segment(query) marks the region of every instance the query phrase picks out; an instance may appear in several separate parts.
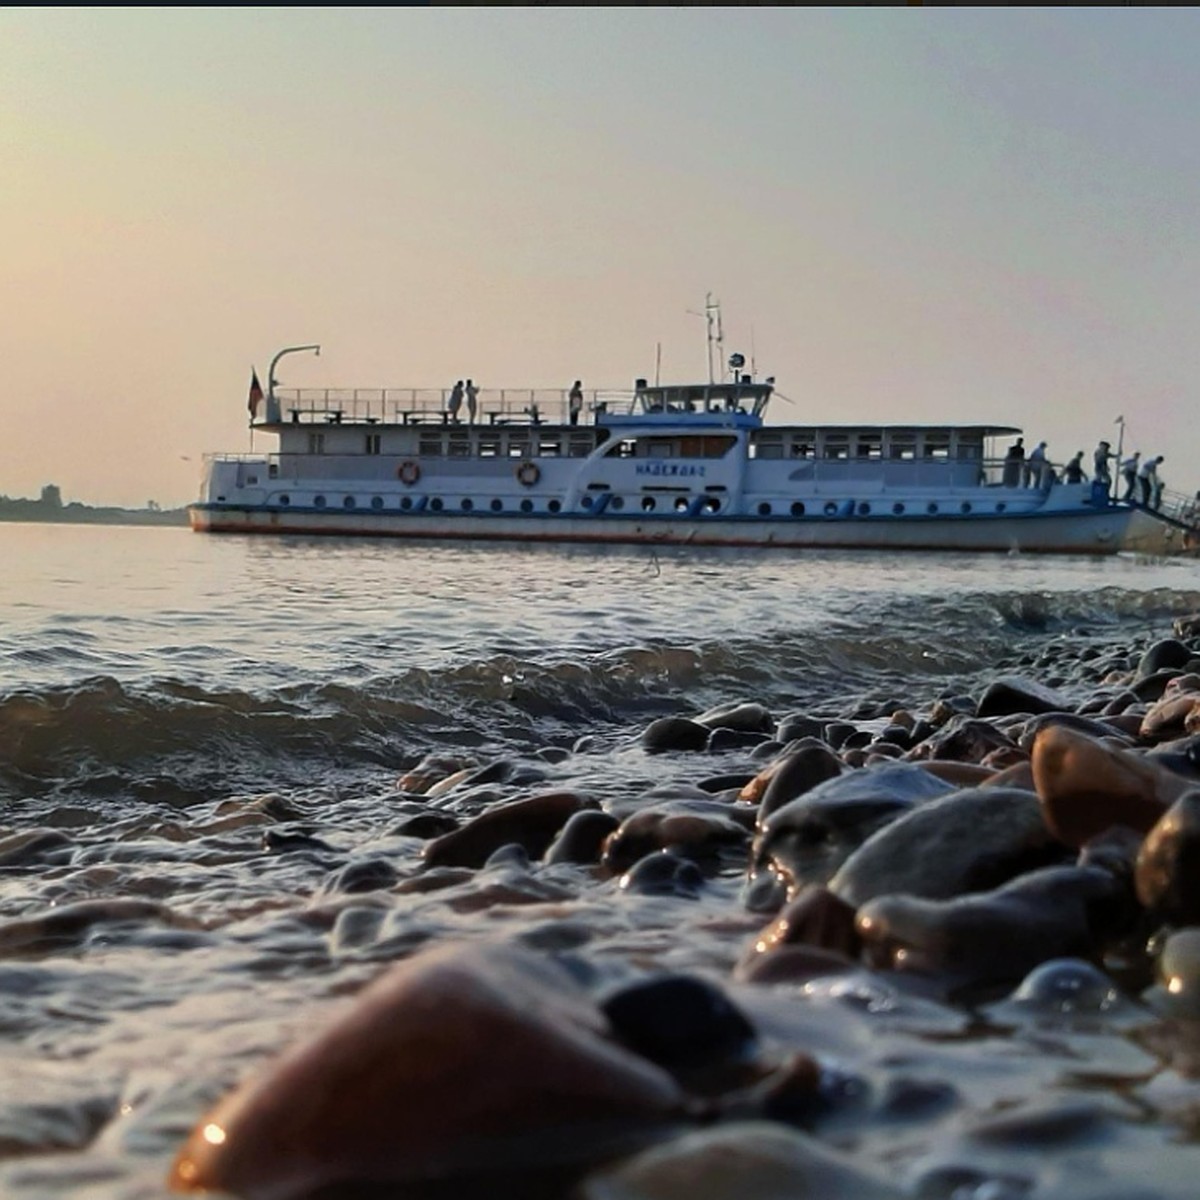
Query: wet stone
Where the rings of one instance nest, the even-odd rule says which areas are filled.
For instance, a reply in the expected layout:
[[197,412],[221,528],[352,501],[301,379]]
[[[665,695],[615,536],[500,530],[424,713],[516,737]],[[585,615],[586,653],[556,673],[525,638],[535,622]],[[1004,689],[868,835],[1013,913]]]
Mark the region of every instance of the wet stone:
[[641,744],[648,752],[701,751],[707,746],[710,730],[699,722],[682,717],[667,717],[652,721],[641,734]]
[[543,857],[546,863],[567,863],[590,864],[599,863],[603,844],[606,838],[619,827],[619,820],[607,812],[589,809],[573,814],[559,832]]
[[715,731],[719,729],[770,736],[775,726],[774,718],[761,703],[741,701],[723,705],[707,710],[693,718],[695,722]]
[[579,811],[598,807],[597,802],[574,792],[564,791],[547,793],[509,802],[487,810],[461,827],[435,839],[424,847],[424,860],[430,866],[481,866],[496,849],[511,842],[522,845],[532,858],[540,858],[570,817]]
[[987,688],[980,700],[976,713],[977,717],[984,718],[1017,713],[1039,714],[1064,711],[1071,708],[1072,704],[1064,694],[1040,683],[1021,676],[1005,676],[993,681]]
[[323,886],[322,891],[351,894],[390,889],[399,881],[399,874],[390,862],[377,858],[356,861],[348,864],[330,876]]
[[1186,792],[1172,805],[1146,836],[1137,859],[1135,879],[1138,898],[1156,919],[1177,926],[1200,925],[1200,790]]
[[698,897],[704,886],[704,876],[694,862],[664,850],[650,854],[638,861],[620,878],[619,887],[623,892],[651,895],[672,895],[682,898],[693,899]]
[[707,981],[692,976],[673,975],[629,985],[603,999],[600,1006],[618,1039],[631,1050],[674,1072],[696,1070],[722,1061],[745,1058],[756,1046],[756,1031],[744,1015],[722,991]]
[[1065,852],[1045,827],[1036,795],[1020,789],[986,787],[960,790],[925,803],[884,826],[848,858],[830,882],[830,890],[855,908],[878,896],[899,893],[929,899],[946,899],[999,886],[1023,872],[1063,860]]
[[1192,651],[1182,640],[1172,638],[1161,640],[1155,643],[1144,652],[1138,662],[1135,673],[1140,681],[1165,669],[1176,669],[1184,667],[1192,657]]

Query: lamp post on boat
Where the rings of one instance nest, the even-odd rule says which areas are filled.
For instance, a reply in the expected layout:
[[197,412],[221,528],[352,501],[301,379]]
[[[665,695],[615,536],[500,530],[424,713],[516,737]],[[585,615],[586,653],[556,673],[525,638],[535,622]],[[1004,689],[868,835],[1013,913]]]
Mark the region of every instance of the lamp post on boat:
[[320,353],[320,345],[305,345],[284,348],[277,352],[271,362],[268,373],[268,384],[266,412],[267,422],[279,422],[280,416],[278,401],[275,395],[275,389],[277,382],[275,371],[276,365],[282,357],[291,353],[313,351],[318,357]]

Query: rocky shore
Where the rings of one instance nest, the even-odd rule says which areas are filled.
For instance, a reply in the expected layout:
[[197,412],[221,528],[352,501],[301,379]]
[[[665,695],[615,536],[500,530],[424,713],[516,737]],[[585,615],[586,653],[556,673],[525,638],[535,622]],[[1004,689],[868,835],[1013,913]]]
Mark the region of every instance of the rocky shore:
[[[924,708],[888,702],[837,715],[771,712],[753,700],[650,722],[635,738],[650,761],[679,766],[692,778],[630,792],[546,787],[521,763],[432,754],[398,780],[396,841],[422,843],[412,870],[381,855],[343,874],[317,908],[334,944],[359,945],[396,935],[396,904],[424,896],[465,917],[458,930],[413,939],[412,949],[277,1059],[259,1067],[196,1123],[170,1170],[170,1186],[260,1200],[324,1196],[477,1194],[615,1200],[910,1196],[921,1200],[1158,1199],[1193,1194],[1200,1104],[1200,616],[1187,616],[1151,645],[1101,649],[1068,641],[996,674],[977,694],[946,694]],[[518,937],[486,926],[504,905],[526,909]],[[583,738],[571,754],[600,753]]]

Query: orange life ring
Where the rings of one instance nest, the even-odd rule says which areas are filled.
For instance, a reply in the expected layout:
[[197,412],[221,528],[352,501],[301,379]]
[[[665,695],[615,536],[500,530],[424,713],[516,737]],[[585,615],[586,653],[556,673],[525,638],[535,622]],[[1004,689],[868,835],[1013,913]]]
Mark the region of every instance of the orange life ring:
[[533,487],[540,479],[540,471],[537,465],[531,461],[524,461],[516,468],[516,477],[519,483],[527,487]]
[[420,480],[421,473],[419,465],[415,461],[407,460],[397,468],[397,476],[401,482],[408,486],[411,486]]

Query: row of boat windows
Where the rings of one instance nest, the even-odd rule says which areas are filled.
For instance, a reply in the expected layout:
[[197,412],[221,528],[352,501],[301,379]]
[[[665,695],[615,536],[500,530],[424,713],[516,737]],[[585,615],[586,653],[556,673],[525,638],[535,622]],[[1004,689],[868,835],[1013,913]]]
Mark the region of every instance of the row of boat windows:
[[[686,495],[663,498],[663,507],[682,513],[690,510],[702,514],[712,514],[720,511],[722,503],[712,495],[698,501]],[[867,516],[886,512],[885,505],[875,509],[870,502],[831,501],[825,503],[820,511],[826,516],[852,515]],[[763,517],[788,513],[794,517],[807,516],[808,508],[804,502],[797,501],[777,508],[769,502],[758,503],[756,512]],[[424,497],[403,496],[398,503],[398,510],[406,512],[425,507]],[[645,495],[640,498],[639,505],[642,512],[656,512],[659,507],[659,497]],[[625,497],[614,495],[607,498],[607,511],[620,512],[625,508]],[[936,502],[927,502],[923,511],[929,515],[953,511],[950,507],[943,508]],[[580,501],[583,510],[590,510],[600,503],[600,498],[585,494]],[[519,502],[515,511],[531,514],[535,509],[534,501],[527,498]],[[436,497],[428,500],[428,508],[435,512],[443,511],[447,505],[443,499]],[[469,497],[459,500],[459,508],[464,512],[476,511],[476,502]],[[357,509],[360,505],[356,497],[348,495],[342,499],[342,507],[347,510]],[[889,509],[893,515],[903,515],[910,510],[904,502],[894,502]],[[371,497],[369,508],[380,512],[386,506],[383,497]],[[487,506],[490,511],[498,513],[505,510],[504,502],[494,497]],[[558,499],[550,499],[545,507],[549,513],[559,513],[563,507]],[[328,497],[318,494],[313,500],[313,506],[321,510],[328,507]],[[970,501],[959,503],[958,511],[965,516],[977,510]],[[281,494],[276,501],[280,507],[289,507],[292,501],[289,494]],[[1003,500],[991,506],[996,514],[1005,513],[1007,506]],[[921,511],[917,505],[912,511]]]
[[[761,459],[796,458],[819,458],[827,460],[949,460],[952,455],[951,435],[893,435],[886,443],[881,435],[818,434],[805,432],[797,434],[760,430],[753,435],[749,447],[749,457]],[[426,458],[524,459],[531,457],[586,457],[598,445],[593,434],[532,436],[525,432],[520,435],[481,436],[477,439],[431,434],[420,437],[417,454]],[[693,436],[689,437],[622,439],[607,452],[611,457],[688,458],[722,458],[737,444],[734,436]],[[983,448],[980,442],[960,440],[954,448],[954,458],[971,460],[982,458]],[[325,432],[308,432],[308,454],[319,455],[328,452]],[[382,434],[366,433],[362,452],[370,456],[383,453]]]

